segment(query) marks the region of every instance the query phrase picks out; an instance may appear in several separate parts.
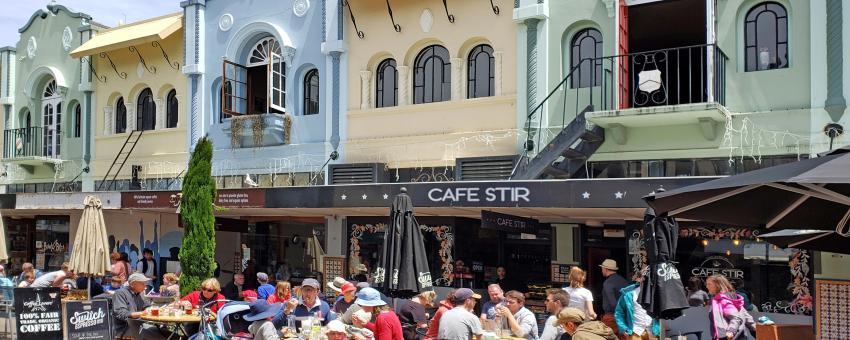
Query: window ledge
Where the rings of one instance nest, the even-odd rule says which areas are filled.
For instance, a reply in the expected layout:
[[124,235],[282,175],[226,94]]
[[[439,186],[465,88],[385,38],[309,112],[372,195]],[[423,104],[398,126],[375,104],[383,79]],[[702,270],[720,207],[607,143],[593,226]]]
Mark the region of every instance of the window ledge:
[[[177,127],[175,128],[168,128],[152,130],[145,130],[143,136],[154,135],[154,136],[159,135],[171,134],[175,133],[186,132],[186,127]],[[108,135],[99,135],[95,136],[95,140],[122,139],[126,139],[130,132],[124,132],[122,133],[116,133]]]

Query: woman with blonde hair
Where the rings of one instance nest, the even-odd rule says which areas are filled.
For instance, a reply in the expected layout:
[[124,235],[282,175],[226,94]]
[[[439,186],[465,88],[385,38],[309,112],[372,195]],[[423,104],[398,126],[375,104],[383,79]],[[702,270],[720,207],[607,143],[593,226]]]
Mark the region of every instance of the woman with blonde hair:
[[291,284],[287,281],[279,281],[276,285],[274,294],[270,295],[267,299],[267,303],[271,304],[276,303],[287,303],[291,298]]
[[[201,289],[188,294],[180,300],[181,305],[195,309],[202,307],[206,304],[215,301],[223,301],[226,299],[220,292],[221,290],[219,282],[214,278],[205,279],[201,284]],[[211,305],[210,308],[213,313],[216,313],[218,309],[223,305],[223,302],[219,302]]]
[[399,307],[398,315],[402,325],[403,333],[405,339],[419,339],[420,335],[424,335],[427,331],[429,322],[429,318],[426,313],[426,309],[432,308],[437,294],[433,291],[423,291],[409,300],[402,302]]
[[727,278],[719,273],[706,278],[706,286],[708,293],[714,295],[711,301],[709,316],[711,323],[712,339],[718,340],[721,339],[747,339],[746,335],[745,328],[749,327],[751,331],[755,331],[755,325],[752,316],[743,308],[744,304],[744,298],[736,292],[734,288]]
[[162,296],[179,296],[179,278],[176,274],[172,273],[166,273],[163,277],[163,284],[160,288],[160,292]]
[[583,287],[586,280],[586,272],[577,266],[573,266],[570,270],[569,275],[570,286],[563,288],[567,293],[569,297],[569,306],[583,311],[590,320],[595,320],[597,316],[594,310],[593,305],[594,298],[591,292],[586,288]]

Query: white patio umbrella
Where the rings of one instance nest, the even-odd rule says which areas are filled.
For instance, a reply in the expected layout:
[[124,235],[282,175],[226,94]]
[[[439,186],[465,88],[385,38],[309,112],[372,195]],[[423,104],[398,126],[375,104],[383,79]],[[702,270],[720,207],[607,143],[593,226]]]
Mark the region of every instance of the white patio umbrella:
[[6,232],[5,225],[2,218],[2,215],[0,215],[0,261],[6,260],[10,259],[7,252],[6,239]]
[[102,211],[102,204],[100,198],[93,196],[87,196],[84,201],[84,209],[77,230],[73,245],[70,262],[70,269],[79,274],[85,275],[89,277],[89,292],[90,294],[91,276],[102,276],[109,271],[111,267],[109,255],[109,250],[107,233]]

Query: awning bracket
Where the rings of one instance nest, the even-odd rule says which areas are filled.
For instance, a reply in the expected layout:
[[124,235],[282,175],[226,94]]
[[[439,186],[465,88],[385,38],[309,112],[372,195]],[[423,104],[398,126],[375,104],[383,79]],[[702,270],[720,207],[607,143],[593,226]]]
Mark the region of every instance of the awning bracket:
[[450,14],[447,5],[447,0],[442,0],[446,13],[448,20],[450,23],[454,23],[455,22],[455,18],[453,14]]
[[116,66],[107,52],[102,52],[99,54],[102,59],[106,59],[109,61],[110,65],[117,75],[122,79],[127,79],[128,76],[126,72],[120,72],[118,71]]
[[389,15],[395,31],[400,33],[402,31],[402,27],[400,25],[395,23],[392,10],[391,8],[390,1],[388,0],[386,0],[387,7]]
[[157,47],[159,48],[161,52],[163,57],[168,65],[175,70],[179,70],[180,66],[179,62],[176,61],[172,62],[169,57],[167,53],[166,53],[161,45],[158,41],[153,41],[152,44],[153,47]]
[[494,6],[493,0],[490,0],[491,8],[494,14],[498,15],[500,14],[500,10],[499,6],[495,5]]
[[343,6],[347,7],[350,15],[351,20],[357,35],[361,40],[365,37],[365,33],[358,28],[356,22],[352,9],[348,0],[343,0],[342,5],[343,3]]
[[156,70],[157,71],[155,66],[151,66],[149,67],[137,48],[134,46],[130,46],[128,50],[132,53],[136,53],[140,62],[142,65],[148,72],[152,74],[156,74]]
[[108,81],[107,80],[106,76],[99,76],[91,61],[91,56],[86,56],[88,57],[83,58],[88,65],[90,72],[95,76],[93,77],[102,83],[106,83]]

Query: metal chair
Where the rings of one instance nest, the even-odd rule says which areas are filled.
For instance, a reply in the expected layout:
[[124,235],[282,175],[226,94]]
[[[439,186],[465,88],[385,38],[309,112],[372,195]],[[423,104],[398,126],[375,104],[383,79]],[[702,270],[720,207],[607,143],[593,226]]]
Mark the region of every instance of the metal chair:
[[10,286],[2,286],[0,289],[0,309],[3,313],[3,328],[0,332],[0,336],[4,339],[12,339],[16,337],[16,333],[13,324],[14,296],[13,291],[14,287]]

